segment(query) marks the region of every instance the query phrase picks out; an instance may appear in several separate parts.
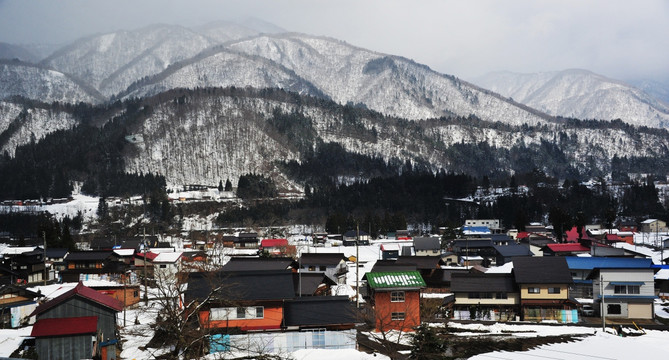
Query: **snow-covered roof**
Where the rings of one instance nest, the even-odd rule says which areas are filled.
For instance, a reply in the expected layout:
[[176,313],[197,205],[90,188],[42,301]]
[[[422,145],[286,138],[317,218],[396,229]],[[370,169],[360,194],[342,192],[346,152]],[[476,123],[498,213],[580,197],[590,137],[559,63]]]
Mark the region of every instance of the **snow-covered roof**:
[[641,222],[643,224],[648,224],[658,221],[657,219],[648,219]]
[[370,286],[375,289],[386,288],[406,288],[425,287],[426,285],[422,277],[418,271],[403,271],[399,272],[376,272],[367,273],[367,279]]
[[654,279],[657,280],[669,280],[669,269],[660,269],[656,274],[655,272]]
[[158,256],[152,261],[155,263],[160,263],[158,262],[167,263],[173,263],[177,261],[182,255],[184,253],[180,252],[162,252],[158,254]]
[[35,250],[38,247],[7,247],[2,250],[0,254],[5,255],[17,255]]
[[120,256],[131,256],[135,253],[135,249],[114,249],[113,252]]

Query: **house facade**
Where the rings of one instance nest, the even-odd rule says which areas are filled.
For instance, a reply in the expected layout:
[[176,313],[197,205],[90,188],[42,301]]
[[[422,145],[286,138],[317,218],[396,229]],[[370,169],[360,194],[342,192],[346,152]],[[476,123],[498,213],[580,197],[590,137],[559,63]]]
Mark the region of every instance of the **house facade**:
[[420,315],[420,291],[427,286],[418,271],[399,271],[397,272],[371,272],[366,274],[370,297],[373,307],[375,327],[376,331],[384,332],[389,330],[412,331],[416,326],[420,325],[421,320]]
[[468,273],[455,273],[451,275],[451,290],[454,294],[454,300],[452,317],[456,319],[467,320],[513,321],[518,314],[520,302],[520,293],[511,274],[483,274],[466,272]]
[[36,338],[36,346],[39,359],[75,359],[99,357],[104,360],[116,359],[116,346],[119,338],[116,329],[116,314],[121,311],[123,306],[121,302],[85,286],[80,282],[76,287],[57,297],[38,306],[33,314],[37,316],[37,321],[33,327],[31,335]]
[[414,241],[414,247],[416,256],[439,256],[441,253],[441,242],[439,238],[435,237],[415,237],[413,241]]
[[346,280],[346,273],[349,271],[346,263],[347,259],[343,253],[302,253],[298,261],[299,271],[301,273],[323,273],[333,281],[338,284],[345,284]]
[[600,315],[609,318],[640,319],[654,319],[654,302],[655,297],[654,278],[654,270],[649,267],[645,269],[595,269],[591,275],[593,283],[593,296],[595,300],[595,309]]
[[520,310],[521,320],[528,321],[543,321],[548,320],[569,323],[578,321],[577,304],[569,298],[569,287],[573,284],[572,277],[564,257],[521,257],[513,259],[514,267],[513,272],[515,281],[520,291]]

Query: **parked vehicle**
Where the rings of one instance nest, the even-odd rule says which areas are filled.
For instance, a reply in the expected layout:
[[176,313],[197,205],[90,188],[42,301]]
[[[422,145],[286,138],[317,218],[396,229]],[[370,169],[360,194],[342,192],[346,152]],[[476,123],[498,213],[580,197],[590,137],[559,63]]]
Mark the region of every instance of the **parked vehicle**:
[[584,317],[585,316],[594,316],[595,314],[594,308],[590,305],[583,305],[581,311]]

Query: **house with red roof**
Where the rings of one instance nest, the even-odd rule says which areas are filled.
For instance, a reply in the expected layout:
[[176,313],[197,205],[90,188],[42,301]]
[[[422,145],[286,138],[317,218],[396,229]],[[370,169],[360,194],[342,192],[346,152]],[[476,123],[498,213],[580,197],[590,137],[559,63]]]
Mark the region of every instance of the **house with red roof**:
[[80,282],[76,287],[57,297],[38,306],[32,314],[37,317],[37,321],[33,327],[31,336],[36,338],[36,346],[39,359],[65,359],[98,358],[105,360],[116,359],[116,346],[119,338],[116,332],[116,314],[123,309],[123,303],[111,297],[85,286]]
[[260,251],[266,252],[271,256],[277,256],[294,255],[296,254],[296,250],[295,246],[290,246],[287,239],[261,239]]
[[574,256],[578,254],[589,254],[591,249],[579,243],[554,243],[552,244],[548,244],[542,249],[545,256]]

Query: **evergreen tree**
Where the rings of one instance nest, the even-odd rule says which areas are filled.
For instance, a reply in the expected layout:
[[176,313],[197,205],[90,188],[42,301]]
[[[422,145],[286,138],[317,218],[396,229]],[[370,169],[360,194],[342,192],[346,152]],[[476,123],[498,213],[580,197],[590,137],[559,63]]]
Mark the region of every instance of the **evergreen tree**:
[[217,188],[219,192],[223,191],[224,189],[222,182],[222,180],[219,180],[218,188]]
[[438,336],[435,329],[427,324],[423,323],[415,329],[415,333],[411,335],[411,353],[409,358],[414,359],[436,360],[445,358],[444,353],[446,349],[446,341]]
[[225,185],[224,191],[229,192],[233,191],[232,190],[232,185],[229,179],[227,179]]

